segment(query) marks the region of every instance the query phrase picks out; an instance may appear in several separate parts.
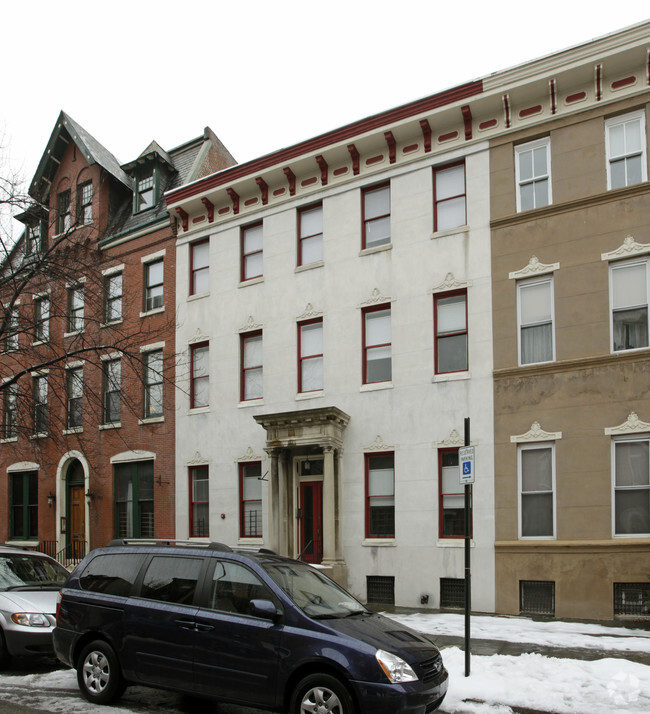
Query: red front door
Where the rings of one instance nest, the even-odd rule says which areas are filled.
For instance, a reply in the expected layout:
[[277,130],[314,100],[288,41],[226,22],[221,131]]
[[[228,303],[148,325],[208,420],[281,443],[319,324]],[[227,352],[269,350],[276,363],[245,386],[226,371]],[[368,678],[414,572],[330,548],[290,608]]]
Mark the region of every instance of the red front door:
[[320,563],[323,557],[322,540],[322,481],[315,481],[311,482],[300,482],[300,501],[301,515],[300,533],[301,539],[300,544],[301,560],[310,563]]

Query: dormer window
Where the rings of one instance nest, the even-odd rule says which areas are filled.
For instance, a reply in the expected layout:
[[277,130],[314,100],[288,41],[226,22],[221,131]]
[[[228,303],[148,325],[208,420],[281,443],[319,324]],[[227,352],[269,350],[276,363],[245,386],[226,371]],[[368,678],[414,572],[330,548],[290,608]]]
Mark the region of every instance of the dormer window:
[[155,204],[156,200],[155,193],[155,171],[150,174],[136,179],[136,187],[134,212],[140,212],[152,208]]
[[35,224],[31,225],[27,228],[26,254],[37,254],[46,250],[47,246],[47,233],[45,224],[39,221]]
[[60,234],[70,230],[71,224],[70,201],[70,190],[68,189],[58,194],[57,201],[57,234]]
[[92,182],[88,181],[78,186],[77,191],[77,220],[80,225],[91,223],[93,219],[92,210],[92,203],[93,191]]

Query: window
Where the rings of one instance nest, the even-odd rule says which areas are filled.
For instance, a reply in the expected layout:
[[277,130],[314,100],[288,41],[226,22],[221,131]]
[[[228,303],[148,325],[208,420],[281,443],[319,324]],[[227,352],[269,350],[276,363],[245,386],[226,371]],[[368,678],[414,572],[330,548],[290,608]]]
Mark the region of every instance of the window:
[[465,169],[464,163],[460,163],[449,166],[434,169],[434,231],[443,231],[466,225],[466,202]]
[[68,332],[78,332],[84,329],[84,288],[80,285],[76,285],[68,288]]
[[44,222],[41,221],[28,227],[27,233],[26,254],[35,254],[43,251],[47,249],[47,226]]
[[649,346],[648,310],[648,262],[644,260],[627,263],[615,263],[610,266],[611,329],[613,344],[613,351],[644,348]]
[[92,205],[93,191],[92,182],[88,181],[78,186],[77,191],[77,222],[81,224],[87,224],[93,221]]
[[394,453],[384,453],[382,454],[366,454],[365,459],[366,483],[366,538],[394,538],[395,534],[394,468]]
[[614,616],[629,616],[647,619],[650,614],[650,582],[638,582],[634,583],[614,583]]
[[209,291],[209,239],[190,244],[190,295],[200,294]]
[[322,318],[313,319],[298,324],[298,393],[323,390],[323,325]]
[[519,335],[519,352],[521,365],[554,361],[553,304],[553,279],[551,275],[534,280],[517,283],[518,297]]
[[521,445],[519,449],[520,525],[520,538],[555,538],[554,451],[554,445]]
[[48,380],[46,375],[39,375],[33,378],[33,392],[34,414],[34,434],[43,434],[47,433],[47,417],[48,395]]
[[147,461],[131,462],[114,465],[115,493],[115,538],[154,538],[153,479],[153,461]]
[[36,539],[38,535],[38,475],[36,471],[10,473],[11,504],[10,509],[10,539]]
[[154,176],[152,172],[150,175],[136,179],[136,190],[134,199],[135,203],[134,208],[134,212],[140,212],[152,208],[155,204],[156,197],[155,194],[155,185]]
[[105,300],[105,321],[109,323],[121,320],[122,316],[123,284],[123,275],[121,271],[105,276],[104,280]]
[[515,167],[517,187],[517,212],[525,211],[549,205],[551,201],[550,139],[546,138],[515,147]]
[[322,204],[308,207],[298,211],[298,266],[305,265],[322,261],[323,257],[323,217]]
[[99,555],[91,560],[80,575],[80,585],[83,590],[124,597],[128,597],[138,577],[142,565],[147,557],[146,553],[121,553],[114,555]]
[[190,377],[190,408],[208,407],[209,403],[209,344],[206,342],[190,345],[191,370]]
[[650,534],[650,480],[649,437],[638,439],[621,440],[613,442],[614,455],[614,535],[634,536]]
[[49,340],[50,301],[49,296],[37,296],[34,301],[35,340],[38,341],[44,342]]
[[[464,516],[465,512],[464,501],[464,487],[460,482],[458,449],[441,449],[438,453],[439,479],[439,537],[444,538],[464,537],[465,533]],[[472,514],[470,505],[470,536],[472,533]]]
[[447,609],[464,609],[465,605],[465,580],[460,578],[440,578],[440,607]]
[[213,575],[211,579],[209,601],[208,605],[211,609],[241,615],[250,616],[250,606],[252,600],[275,600],[275,596],[270,591],[266,585],[261,582],[257,575],[238,563],[219,559],[215,562]]
[[372,383],[392,380],[391,359],[391,311],[390,306],[382,305],[374,308],[365,308],[363,312],[363,384]]
[[120,422],[121,410],[121,359],[111,359],[104,362],[104,424],[114,424]]
[[240,538],[255,537],[262,538],[262,495],[261,462],[239,463],[240,510]]
[[520,583],[520,614],[525,615],[538,615],[555,616],[555,582],[551,581],[522,581]]
[[172,556],[154,556],[148,566],[144,574],[140,593],[140,597],[161,602],[173,603],[177,605],[191,605],[193,600],[204,559],[188,557],[182,559]]
[[243,281],[262,276],[263,272],[263,227],[261,222],[241,229],[241,280]]
[[158,417],[163,415],[163,353],[162,349],[148,351],[144,355],[144,369],[145,373],[144,378],[145,385],[144,390],[144,419]]
[[391,195],[389,183],[376,186],[364,189],[362,193],[362,220],[363,224],[362,239],[362,249],[371,248],[391,242],[390,223]]
[[2,439],[14,439],[17,435],[17,392],[18,394],[17,384],[5,385],[2,391],[3,397],[3,428]]
[[83,387],[83,367],[75,367],[67,369],[67,426],[69,429],[82,427],[82,409]]
[[467,301],[467,292],[463,291],[442,294],[434,296],[435,339],[435,370],[436,374],[465,371],[468,369]]
[[4,311],[6,315],[8,311],[6,330],[5,346],[7,351],[15,351],[19,349],[19,316],[17,308],[13,308]]
[[189,471],[190,487],[190,537],[205,537],[209,536],[209,466],[202,466],[190,467]]
[[607,181],[609,190],[636,184],[647,180],[646,137],[645,114],[642,110],[631,114],[615,117],[606,121]]
[[262,398],[263,392],[262,331],[257,331],[241,335],[241,400],[243,401]]
[[163,307],[163,288],[164,266],[163,260],[159,259],[145,264],[145,313]]
[[70,199],[70,190],[66,190],[58,194],[57,199],[57,233],[60,234],[70,230],[71,224]]
[[395,601],[395,576],[366,576],[367,592],[366,603],[371,604],[394,605]]

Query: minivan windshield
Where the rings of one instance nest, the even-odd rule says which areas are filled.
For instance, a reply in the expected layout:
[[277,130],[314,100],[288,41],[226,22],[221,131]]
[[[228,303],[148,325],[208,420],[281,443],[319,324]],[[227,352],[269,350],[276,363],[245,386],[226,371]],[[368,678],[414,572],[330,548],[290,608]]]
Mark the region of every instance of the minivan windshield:
[[298,562],[276,564],[268,563],[264,566],[268,574],[303,612],[313,618],[340,618],[369,612],[364,606],[334,582],[319,572],[317,568]]
[[63,585],[69,574],[67,570],[54,561],[41,557],[24,554],[0,554],[0,591],[17,590],[58,589]]

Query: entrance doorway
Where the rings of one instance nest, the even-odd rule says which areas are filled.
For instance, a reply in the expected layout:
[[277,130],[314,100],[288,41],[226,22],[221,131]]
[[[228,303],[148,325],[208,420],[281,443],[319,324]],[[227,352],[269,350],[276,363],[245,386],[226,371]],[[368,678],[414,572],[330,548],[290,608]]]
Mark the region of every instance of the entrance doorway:
[[322,507],[322,491],[323,485],[322,481],[306,481],[300,483],[300,511],[302,516],[300,526],[300,559],[309,563],[321,563],[323,558]]
[[76,459],[69,467],[67,475],[69,503],[66,554],[68,558],[76,559],[83,558],[86,553],[85,492],[84,470],[82,464]]

